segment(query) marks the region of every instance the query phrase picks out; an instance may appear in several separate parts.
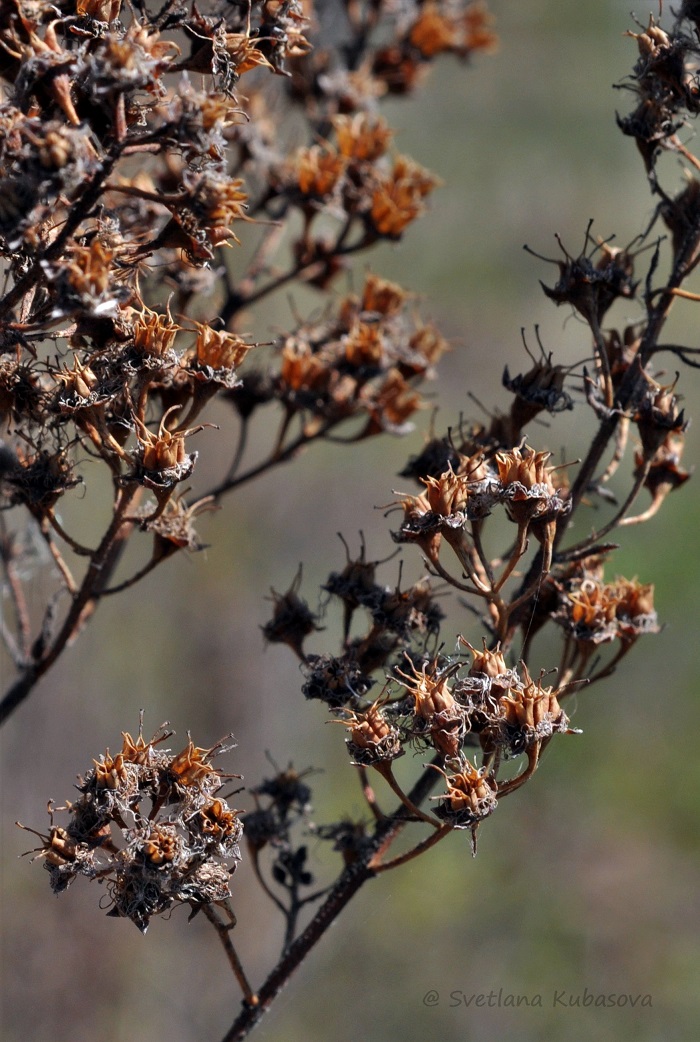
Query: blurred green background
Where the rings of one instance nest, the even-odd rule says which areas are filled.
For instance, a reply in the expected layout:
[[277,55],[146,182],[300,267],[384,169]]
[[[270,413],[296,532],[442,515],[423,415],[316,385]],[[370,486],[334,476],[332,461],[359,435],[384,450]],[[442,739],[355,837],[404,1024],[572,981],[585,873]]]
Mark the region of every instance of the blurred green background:
[[[613,677],[576,699],[575,723],[584,734],[552,743],[536,777],[483,827],[475,861],[465,837],[455,834],[423,858],[366,886],[310,958],[254,1035],[261,1042],[476,1040],[600,1037],[647,1042],[693,1038],[700,1016],[698,820],[698,484],[693,481],[670,498],[656,522],[629,530],[610,570],[654,582],[663,633],[643,641]],[[119,748],[121,730],[136,731],[142,706],[147,736],[163,719],[204,746],[233,729],[240,745],[224,764],[253,786],[269,768],[266,751],[281,765],[314,766],[314,821],[323,822],[363,809],[340,729],[326,727],[323,707],[304,702],[294,658],[284,647],[264,648],[259,627],[267,618],[269,586],[284,591],[303,560],[305,593],[314,604],[318,584],[344,561],[338,530],[355,550],[364,531],[370,559],[384,557],[392,548],[380,506],[408,483],[396,476],[410,453],[419,451],[429,421],[427,412],[411,438],[378,440],[355,448],[323,447],[263,479],[198,526],[209,550],[171,561],[132,592],[104,603],[88,631],[2,732],[2,961],[4,1042],[217,1040],[234,1017],[239,998],[209,925],[178,910],[169,921],[155,919],[144,939],[130,922],[104,918],[98,887],[78,884],[60,898],[52,897],[42,865],[16,860],[33,842],[13,821],[45,827],[45,800],[70,798],[73,781],[105,747]],[[558,363],[574,362],[590,353],[583,323],[545,300],[537,279],[553,284],[557,272],[522,252],[523,243],[556,257],[555,231],[576,254],[591,216],[595,233],[627,243],[648,223],[654,209],[634,143],[617,130],[613,114],[629,110],[631,97],[614,89],[636,58],[627,0],[565,4],[549,0],[491,1],[502,46],[494,57],[478,56],[469,68],[445,61],[416,100],[386,108],[401,149],[445,178],[428,214],[398,246],[377,251],[357,266],[397,279],[424,298],[423,311],[437,321],[455,346],[430,389],[441,404],[437,428],[478,413],[468,391],[490,407],[507,405],[499,380],[505,362],[514,374],[527,368],[519,328],[534,345],[534,323]],[[236,941],[254,982],[260,981],[280,948],[281,924],[243,863],[235,877]],[[549,430],[533,431],[558,457],[576,459],[591,431],[580,408],[581,429],[567,415]],[[555,1006],[554,993],[583,997],[585,993],[651,995],[651,1009]],[[697,345],[698,305],[680,305],[667,338]],[[680,382],[689,415],[699,412],[699,381],[689,370]],[[323,878],[335,861],[327,847],[310,840],[312,867]],[[478,632],[453,601],[450,625],[478,639]],[[289,305],[283,300],[266,320],[270,331],[290,323]],[[492,992],[497,1005],[466,1008],[460,997]],[[698,427],[689,430],[686,466],[699,457]],[[541,1006],[505,1006],[507,994],[541,998]],[[331,650],[337,631],[331,618],[317,645]],[[40,570],[34,579],[37,605],[45,591]],[[620,309],[613,318],[621,324],[638,316]],[[434,988],[438,1004],[425,1006],[423,996]],[[396,582],[396,561],[380,577]],[[406,574],[420,565],[406,552]]]

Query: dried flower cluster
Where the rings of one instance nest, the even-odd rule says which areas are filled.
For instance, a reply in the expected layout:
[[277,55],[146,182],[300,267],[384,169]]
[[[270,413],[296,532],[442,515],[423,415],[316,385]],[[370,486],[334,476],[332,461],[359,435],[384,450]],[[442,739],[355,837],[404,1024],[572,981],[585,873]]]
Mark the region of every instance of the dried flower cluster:
[[361,296],[351,295],[341,299],[336,313],[315,322],[303,323],[281,343],[281,365],[277,373],[257,371],[227,395],[245,423],[257,407],[273,400],[283,405],[286,425],[298,417],[302,439],[316,438],[351,420],[357,421],[345,437],[354,441],[385,432],[399,434],[411,429],[408,420],[423,404],[416,383],[429,376],[447,345],[433,325],[419,322],[409,308],[409,296],[398,285],[368,274]]
[[[370,274],[362,291],[341,301],[336,314],[307,320],[294,310],[293,326],[257,347],[248,331],[255,322],[269,335],[263,306],[275,291],[302,283],[324,292],[344,271],[350,257],[383,240],[397,240],[424,210],[438,178],[395,148],[393,131],[378,110],[382,96],[411,94],[432,62],[441,55],[467,56],[496,44],[484,5],[466,1],[310,5],[299,0],[205,0],[197,6],[169,0],[156,12],[116,0],[7,0],[0,15],[0,259],[5,285],[0,300],[0,417],[5,431],[0,460],[0,555],[10,584],[14,620],[3,626],[2,639],[18,673],[0,706],[3,719],[17,707],[90,617],[100,598],[134,584],[173,553],[202,547],[194,521],[221,497],[288,459],[350,421],[344,441],[402,430],[421,403],[419,388],[446,347],[437,330],[421,322],[407,291]],[[24,583],[28,524],[55,564],[55,595],[42,619],[29,610]],[[93,545],[72,527],[81,486],[99,484],[99,470],[110,475],[112,519]],[[214,398],[229,402],[238,421],[238,442],[221,451],[206,412]],[[186,499],[201,451],[231,461],[218,482]],[[128,540],[141,532],[151,536],[151,553],[133,573],[112,581]],[[249,460],[250,423],[271,424],[279,431],[267,456]]]
[[[377,562],[366,562],[364,548],[361,556],[330,576],[322,588],[343,605],[345,641],[340,655],[305,653],[304,644],[318,629],[319,618],[298,594],[300,575],[284,595],[275,594],[273,617],[263,630],[268,641],[287,643],[300,658],[305,679],[301,690],[307,698],[322,701],[348,731],[347,745],[353,765],[377,770],[418,820],[435,822],[412,804],[395,779],[391,765],[409,749],[429,757],[424,761],[444,773],[448,790],[435,813],[452,828],[471,828],[475,852],[477,826],[495,810],[498,799],[514,791],[534,773],[542,752],[554,734],[574,734],[560,703],[580,683],[589,683],[608,675],[641,635],[658,632],[652,586],[622,579],[605,584],[600,558],[553,571],[540,584],[537,616],[513,610],[512,631],[520,621],[528,643],[545,622],[557,623],[565,635],[560,669],[554,685],[544,685],[544,673],[534,680],[524,660],[516,667],[508,666],[500,641],[479,651],[460,636],[456,655],[450,657],[437,647],[443,614],[428,577],[402,591],[376,582]],[[615,643],[615,652],[603,668],[599,663],[600,646]],[[372,702],[366,698],[380,675],[383,679],[382,691]],[[522,756],[522,767],[514,775],[507,762]],[[368,617],[366,632],[358,624],[357,611]],[[465,532],[466,517],[450,531]],[[465,662],[461,647],[469,648],[471,664]],[[475,754],[479,755],[483,766],[475,767]],[[601,667],[591,674],[591,661]]]
[[108,751],[98,759],[77,786],[80,796],[63,808],[71,816],[66,828],[52,823],[56,808],[50,805],[51,828],[36,856],[42,856],[55,893],[63,892],[78,876],[107,883],[110,901],[109,915],[129,918],[144,934],[152,916],[164,913],[180,902],[190,905],[193,914],[210,903],[225,904],[230,896],[229,879],[241,857],[238,845],[243,829],[238,815],[218,793],[227,777],[212,765],[212,756],[232,748],[222,742],[209,749],[196,748],[191,740],[178,755],[156,747],[174,733],[163,729],[149,741],[124,733],[121,751],[113,757]]

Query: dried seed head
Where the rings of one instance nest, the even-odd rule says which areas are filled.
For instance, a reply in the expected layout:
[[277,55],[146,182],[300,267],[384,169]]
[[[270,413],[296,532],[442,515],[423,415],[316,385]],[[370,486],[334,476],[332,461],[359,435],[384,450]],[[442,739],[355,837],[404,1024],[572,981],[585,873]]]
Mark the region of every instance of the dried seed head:
[[439,478],[441,474],[449,469],[456,470],[458,463],[458,452],[448,439],[432,437],[427,442],[419,455],[410,457],[408,463],[400,473],[401,477],[411,477],[418,481],[428,477]]
[[405,304],[408,296],[405,290],[398,284],[372,274],[368,274],[365,280],[360,307],[363,314],[378,315],[388,318],[399,313]]
[[467,729],[467,723],[464,711],[453,695],[450,682],[454,673],[453,668],[441,669],[437,663],[424,664],[420,670],[413,662],[409,662],[413,674],[407,674],[397,668],[394,672],[414,702],[413,717],[409,730],[414,737],[428,739],[434,748],[448,760],[452,760],[459,756],[463,737]]
[[361,396],[362,402],[370,417],[361,436],[366,437],[387,431],[397,434],[406,433],[412,429],[412,425],[406,422],[423,404],[420,394],[412,389],[399,370],[395,367],[388,370],[379,386],[374,388],[364,387]]
[[313,631],[319,631],[323,628],[318,626],[318,616],[311,611],[306,602],[297,595],[301,582],[301,569],[300,569],[287,592],[282,595],[271,589],[273,605],[273,618],[262,627],[265,639],[271,643],[287,643],[300,659],[304,660],[303,642]]
[[519,440],[526,425],[532,421],[540,412],[546,411],[552,414],[573,409],[573,402],[570,395],[563,389],[567,371],[565,367],[552,364],[552,356],[546,354],[540,343],[541,359],[533,359],[535,365],[526,373],[511,378],[507,365],[503,371],[502,384],[516,396],[511,409],[511,435],[513,443]]
[[125,762],[123,753],[119,753],[113,759],[108,750],[100,760],[94,760],[94,782],[96,790],[106,789],[115,790],[125,790],[128,786],[129,777],[128,766]]
[[466,681],[462,681],[455,687],[455,694],[459,701],[477,708],[478,718],[472,721],[472,728],[480,732],[485,725],[484,706],[492,705],[518,681],[517,673],[507,665],[499,643],[492,649],[486,647],[486,638],[483,638],[483,649],[480,651],[472,646],[461,634],[458,639],[458,646],[467,647],[472,654],[473,660],[468,673],[468,677],[479,683],[475,686]]
[[222,856],[232,856],[226,851],[232,851],[241,838],[243,827],[236,811],[231,810],[223,800],[217,798],[204,805],[199,811],[194,823],[205,837],[210,838],[215,842]]
[[294,768],[291,761],[286,769],[281,770],[274,765],[277,772],[274,777],[266,779],[258,786],[250,790],[255,796],[264,796],[269,797],[276,811],[282,818],[287,818],[290,814],[301,815],[307,814],[311,808],[311,789],[303,779],[314,773],[314,768],[306,768],[300,771]]
[[493,20],[484,3],[478,2],[468,4],[465,10],[455,13],[442,9],[443,5],[430,0],[420,7],[420,13],[409,31],[408,42],[420,52],[422,59],[431,60],[442,53],[453,53],[465,58],[474,50],[483,50],[488,53],[498,48],[498,38],[491,28]]
[[616,613],[618,628],[618,635],[623,645],[632,643],[642,634],[659,632],[658,618],[654,606],[654,584],[640,584],[637,579],[630,580],[618,578],[615,585],[618,598]]
[[206,384],[209,389],[208,393],[214,393],[221,388],[233,391],[241,382],[237,371],[252,346],[236,334],[221,330],[216,330],[204,323],[195,323],[197,334],[194,346],[185,359],[188,373],[193,375],[198,384]]
[[544,494],[550,493],[554,490],[549,477],[550,468],[544,466],[552,454],[548,452],[538,452],[526,446],[522,449],[516,448],[506,452],[497,453],[495,458],[498,468],[499,479],[504,487],[514,486],[513,498],[522,499],[527,497],[527,493],[542,486]]
[[189,903],[193,908],[230,897],[229,879],[240,858],[238,843],[243,829],[238,816],[217,793],[227,776],[213,767],[212,756],[229,748],[228,737],[209,749],[197,748],[191,740],[177,756],[156,747],[173,733],[162,729],[148,742],[140,732],[135,740],[125,731],[121,750],[114,758],[108,752],[95,761],[78,788],[80,799],[62,809],[71,815],[66,830],[53,825],[53,807],[49,808],[52,826],[39,853],[51,875],[51,887],[57,892],[64,890],[78,875],[107,881],[112,904],[109,915],[127,917],[144,933],[152,916],[166,911],[177,903]]
[[[657,448],[647,470],[644,485],[651,494],[654,508],[659,506],[668,493],[681,486],[690,478],[691,474],[679,466],[684,447],[684,434],[669,432],[661,445]],[[647,469],[647,464],[644,455],[636,452],[635,457],[636,470],[635,477]]]
[[483,641],[483,649],[480,651],[471,645],[464,637],[459,636],[459,644],[468,648],[474,658],[469,671],[470,676],[484,674],[492,679],[509,673],[505,659],[500,649],[500,641],[492,650],[487,648],[485,637]]
[[347,718],[341,721],[351,734],[347,742],[348,750],[355,763],[367,766],[372,766],[378,763],[389,763],[403,755],[402,738],[398,728],[387,720],[383,710],[387,699],[379,697],[369,708],[362,711],[344,709]]
[[368,374],[373,374],[381,370],[381,364],[384,353],[384,349],[382,331],[375,325],[357,321],[351,331],[343,338],[344,346],[345,361],[349,367],[363,370]]
[[372,229],[380,236],[392,239],[399,239],[407,227],[424,211],[424,200],[440,183],[439,179],[418,164],[403,156],[396,156],[392,173],[384,177],[373,193],[369,217]]
[[411,335],[406,353],[400,362],[400,369],[407,375],[421,375],[430,376],[442,355],[451,349],[448,343],[435,327],[430,324],[423,324]]
[[486,767],[478,768],[474,766],[467,760],[463,760],[458,771],[448,776],[444,771],[440,770],[446,782],[447,792],[441,796],[430,798],[442,801],[436,811],[437,815],[454,828],[461,829],[472,829],[497,808],[497,784]]
[[460,529],[464,523],[464,519],[460,514],[446,519],[430,510],[426,492],[418,496],[403,494],[399,504],[405,514],[399,531],[390,533],[395,542],[400,543],[412,542],[418,545],[429,561],[436,561],[439,556],[439,550],[446,524],[454,521]]
[[396,633],[407,642],[413,634],[438,634],[444,614],[434,599],[434,592],[428,579],[424,579],[402,591],[400,588],[380,590],[381,595],[368,604],[375,625]]
[[213,501],[212,497],[205,497],[188,508],[182,496],[174,496],[169,498],[162,512],[153,519],[151,509],[147,508],[143,524],[145,530],[153,533],[154,537],[153,557],[159,560],[169,556],[178,550],[183,549],[194,552],[199,551],[205,548],[194,528],[194,519],[202,513],[218,509]]
[[353,652],[352,654],[337,657],[326,655],[308,655],[303,668],[306,679],[302,687],[302,692],[306,698],[324,701],[331,709],[357,704],[360,698],[369,692],[375,683],[371,676],[363,671]]
[[460,712],[451,691],[450,685],[451,671],[431,670],[430,666],[425,665],[419,670],[413,662],[408,662],[412,673],[406,673],[397,668],[395,672],[401,683],[413,700],[416,718],[429,722],[436,714],[444,712]]
[[645,455],[650,458],[663,445],[670,433],[683,434],[688,426],[683,409],[677,410],[679,398],[675,393],[676,381],[669,385],[660,385],[645,372],[646,385],[634,415]]
[[161,315],[144,307],[141,312],[125,308],[125,314],[131,324],[133,332],[133,351],[147,367],[157,367],[173,365],[177,362],[177,355],[173,349],[175,340],[182,327],[172,321],[169,314]]
[[545,466],[552,453],[538,452],[525,446],[505,452],[497,452],[495,458],[501,485],[501,497],[505,505],[508,516],[519,525],[529,524],[539,518],[550,519],[568,510],[569,506],[552,479],[553,468]]
[[366,113],[358,113],[352,116],[335,116],[332,121],[335,130],[339,153],[348,160],[365,163],[372,163],[385,154],[393,137],[393,132],[388,126],[383,118],[370,115]]
[[168,768],[168,773],[173,785],[181,791],[191,787],[195,787],[203,791],[207,791],[212,783],[219,787],[219,773],[213,766],[210,759],[213,750],[195,747],[190,738],[187,747],[171,759]]
[[552,617],[569,632],[577,642],[583,645],[597,645],[613,641],[618,633],[616,618],[618,602],[618,593],[616,588],[584,573],[581,577],[570,580],[566,585],[566,592],[562,591],[559,608]]
[[347,164],[344,156],[338,154],[331,146],[313,145],[298,151],[292,173],[299,191],[303,196],[324,201],[329,201],[344,172]]
[[458,34],[455,20],[447,17],[439,12],[437,5],[429,3],[423,7],[419,16],[410,29],[409,41],[420,53],[426,59],[434,58],[438,54],[451,51],[456,46]]
[[87,17],[99,21],[109,23],[116,21],[119,16],[122,0],[76,0],[76,14],[80,17]]
[[237,243],[238,239],[230,227],[234,220],[246,220],[247,201],[248,197],[241,178],[230,178],[210,172],[184,178],[189,192],[188,203],[201,226],[208,234],[212,245],[216,246],[231,237]]
[[212,424],[204,424],[188,429],[178,429],[171,431],[167,426],[171,413],[179,409],[180,405],[174,405],[164,413],[160,421],[157,433],[150,431],[138,417],[134,417],[137,441],[137,446],[132,456],[135,465],[134,476],[145,486],[154,492],[159,503],[159,507],[155,517],[163,510],[166,502],[176,484],[186,479],[191,473],[198,457],[198,452],[187,454],[185,450],[185,439]]
[[344,603],[344,632],[346,640],[349,634],[353,615],[361,605],[370,609],[378,603],[385,591],[374,582],[377,563],[365,561],[365,547],[363,542],[360,557],[351,561],[347,544],[343,541],[346,550],[347,562],[341,573],[332,572],[321,588]]
[[686,70],[686,57],[692,46],[691,40],[679,33],[671,37],[650,17],[648,28],[640,34],[629,31],[625,34],[637,41],[640,58],[634,69],[634,74],[638,82],[642,93],[659,96],[661,86],[671,103],[693,103],[694,99],[692,90],[693,84],[690,72]]
[[[589,256],[585,252],[573,259],[559,240],[560,247],[565,257],[565,261],[552,261],[559,267],[560,277],[555,286],[550,288],[541,283],[546,296],[559,305],[568,303],[598,329],[605,314],[617,299],[633,299],[636,293],[637,284],[633,279],[634,258],[627,250],[614,248],[602,241],[594,245]],[[593,255],[599,251],[601,255],[597,262],[593,264]],[[586,249],[590,241],[589,226],[586,232]]]
[[535,683],[523,664],[524,684],[512,687],[509,691],[499,702],[499,709],[503,715],[500,724],[500,734],[494,736],[497,742],[505,744],[510,755],[517,755],[536,743],[549,738],[555,733],[567,733],[569,729],[569,722],[559,704],[555,690],[551,687],[543,688],[541,675]]
[[15,465],[3,475],[3,481],[9,490],[11,503],[22,503],[31,510],[42,513],[53,508],[60,497],[68,490],[80,484],[80,479],[74,474],[74,464],[64,451],[50,452],[44,449],[34,453],[26,451],[23,446],[17,445],[14,459]]
[[457,520],[457,514],[461,517],[462,525],[466,520],[466,511],[469,492],[469,481],[456,474],[450,468],[437,479],[430,477],[422,480],[426,487],[425,497],[429,507],[432,512],[442,517]]
[[377,84],[381,93],[387,92],[391,94],[400,95],[410,94],[422,81],[426,74],[427,64],[412,46],[388,46],[377,49],[372,60],[371,70],[373,82]]

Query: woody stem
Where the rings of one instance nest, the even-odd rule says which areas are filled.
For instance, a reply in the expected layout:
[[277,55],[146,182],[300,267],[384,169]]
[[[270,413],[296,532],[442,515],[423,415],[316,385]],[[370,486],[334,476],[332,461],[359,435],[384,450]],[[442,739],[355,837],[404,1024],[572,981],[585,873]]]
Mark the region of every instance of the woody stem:
[[[402,805],[390,816],[377,823],[373,835],[354,862],[346,867],[307,927],[288,948],[257,993],[258,1005],[246,1005],[223,1037],[221,1042],[240,1042],[248,1036],[294,973],[364,883],[377,874],[373,863],[377,855],[388,846],[405,825],[409,814],[408,810]],[[407,796],[415,806],[423,801],[437,782],[438,772],[424,771]]]

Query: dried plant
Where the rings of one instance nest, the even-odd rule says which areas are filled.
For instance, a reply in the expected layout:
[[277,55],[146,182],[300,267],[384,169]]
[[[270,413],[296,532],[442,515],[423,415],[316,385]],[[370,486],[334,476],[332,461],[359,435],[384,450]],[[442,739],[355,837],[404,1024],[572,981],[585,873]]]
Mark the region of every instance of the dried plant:
[[[326,294],[354,255],[402,235],[424,209],[438,178],[393,148],[393,133],[379,112],[381,97],[411,95],[436,57],[489,50],[496,42],[484,5],[450,0],[387,3],[213,2],[191,7],[169,0],[154,14],[143,1],[12,2],[0,18],[2,105],[0,233],[5,264],[0,393],[6,436],[2,449],[2,560],[14,614],[1,635],[18,674],[2,700],[2,720],[19,707],[106,598],[132,586],[178,551],[201,548],[194,519],[316,440],[353,444],[385,432],[402,433],[421,403],[420,388],[447,346],[437,329],[419,319],[410,293],[374,274],[362,287],[265,345],[245,333],[254,309],[281,289],[302,282]],[[654,517],[667,495],[689,478],[680,465],[687,422],[674,381],[663,383],[657,356],[665,354],[696,368],[698,349],[664,341],[665,323],[677,298],[698,299],[683,286],[700,259],[700,165],[679,134],[699,109],[700,5],[686,0],[668,30],[653,18],[630,34],[640,54],[623,88],[633,96],[633,111],[617,121],[638,144],[656,206],[652,223],[624,249],[586,231],[581,253],[561,248],[546,296],[578,313],[590,332],[593,356],[576,368],[558,365],[540,342],[526,373],[502,378],[512,404],[483,423],[461,421],[410,460],[401,476],[418,490],[397,493],[386,511],[399,514],[392,539],[423,558],[424,576],[413,584],[384,585],[364,546],[323,584],[323,609],[314,610],[301,598],[301,571],[285,594],[275,593],[265,639],[287,644],[302,665],[304,697],[325,703],[333,722],[341,723],[367,806],[365,819],[310,824],[311,785],[291,765],[249,789],[237,811],[219,793],[227,777],[211,761],[230,741],[171,754],[159,746],[173,733],[162,729],[149,741],[125,733],[119,754],[103,753],[80,779],[65,827],[52,822],[37,851],[59,892],[80,875],[106,883],[111,915],[129,918],[144,932],[151,918],[182,902],[212,921],[243,991],[243,1006],[224,1042],[246,1037],[292,974],[365,881],[419,856],[456,830],[466,830],[474,854],[481,823],[533,776],[551,739],[575,733],[564,708],[572,693],[610,675],[642,636],[659,631],[651,583],[609,575],[614,533]],[[285,925],[281,957],[260,988],[252,988],[231,939],[239,840]],[[588,407],[597,426],[585,457],[555,466],[535,420]],[[102,535],[89,546],[78,524],[67,525],[56,508],[99,471],[108,474],[112,508]],[[239,438],[217,483],[184,500],[199,455],[217,441],[208,406],[226,402],[238,419]],[[55,562],[56,585],[39,618],[32,618],[22,579],[26,525],[33,525]],[[343,862],[335,882],[318,887],[307,860],[308,835],[333,843]],[[450,588],[481,630],[449,651],[441,636]],[[337,653],[308,649],[329,601],[341,609],[343,638]],[[543,628],[561,633],[560,660],[538,668],[532,646]],[[124,578],[114,578],[128,543],[143,533],[150,548],[142,565]],[[249,430],[276,413],[270,450],[261,459],[249,460]],[[665,189],[659,162],[667,152],[681,161],[687,181],[679,193]],[[392,765],[410,749],[415,754],[412,786],[399,783]],[[627,465],[629,492],[617,503],[608,483]],[[622,328],[607,324],[618,301],[637,316]],[[373,787],[376,780],[400,801],[387,813]],[[606,506],[610,517],[590,530],[590,504]],[[237,260],[238,243],[252,247],[244,264]]]

